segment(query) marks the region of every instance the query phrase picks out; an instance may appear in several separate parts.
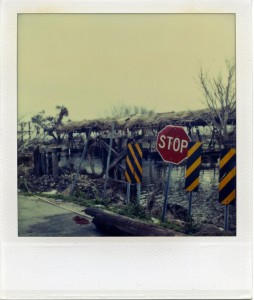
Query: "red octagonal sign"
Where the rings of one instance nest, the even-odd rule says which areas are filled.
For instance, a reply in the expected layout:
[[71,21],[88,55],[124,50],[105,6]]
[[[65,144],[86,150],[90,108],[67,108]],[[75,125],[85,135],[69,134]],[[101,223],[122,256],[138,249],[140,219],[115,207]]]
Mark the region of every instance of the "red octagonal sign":
[[174,126],[168,125],[159,132],[157,138],[156,149],[164,161],[168,162],[179,165],[187,156],[188,150],[188,144],[191,140],[187,133],[185,131],[183,127],[178,126]]

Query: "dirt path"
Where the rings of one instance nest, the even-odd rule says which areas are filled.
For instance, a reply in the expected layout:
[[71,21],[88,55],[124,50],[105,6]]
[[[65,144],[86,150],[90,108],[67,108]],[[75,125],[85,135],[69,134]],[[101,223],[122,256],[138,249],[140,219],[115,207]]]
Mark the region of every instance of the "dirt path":
[[[68,236],[103,236],[96,228],[93,223],[89,219],[89,224],[79,224],[72,219],[82,217],[82,216],[61,208],[42,201],[35,197],[28,197],[20,195],[18,198],[18,223],[19,227],[18,232],[19,236],[25,237],[26,236],[57,236],[61,237]],[[81,212],[83,208],[71,203],[66,203],[62,204],[59,204],[76,211]]]

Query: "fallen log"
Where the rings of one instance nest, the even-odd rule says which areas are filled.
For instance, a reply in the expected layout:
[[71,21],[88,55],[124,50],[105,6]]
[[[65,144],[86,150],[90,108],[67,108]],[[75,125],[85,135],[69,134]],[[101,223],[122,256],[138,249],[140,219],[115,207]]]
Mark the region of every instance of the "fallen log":
[[111,236],[171,236],[184,236],[184,234],[175,231],[170,229],[162,228],[158,226],[124,216],[107,211],[102,210],[97,208],[90,207],[85,209],[85,213],[94,217],[93,222],[98,229]]

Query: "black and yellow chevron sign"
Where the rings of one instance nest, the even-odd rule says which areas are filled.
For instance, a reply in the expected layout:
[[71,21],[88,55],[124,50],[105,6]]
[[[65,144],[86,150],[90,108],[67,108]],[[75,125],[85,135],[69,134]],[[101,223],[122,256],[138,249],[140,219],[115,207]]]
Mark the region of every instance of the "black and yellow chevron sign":
[[126,166],[125,177],[127,182],[132,183],[136,183],[140,184],[142,181],[142,159],[143,153],[142,155],[141,145],[137,143],[133,144],[134,143],[128,143],[127,147]]
[[201,163],[202,143],[200,142],[190,142],[188,145],[187,163],[186,167],[185,184],[185,189],[190,192],[194,192],[198,191],[199,179],[200,167]]
[[221,204],[227,205],[231,203],[232,201],[236,199],[236,150],[233,148],[229,149],[224,149],[221,151],[220,158],[220,165],[219,186],[219,200]]

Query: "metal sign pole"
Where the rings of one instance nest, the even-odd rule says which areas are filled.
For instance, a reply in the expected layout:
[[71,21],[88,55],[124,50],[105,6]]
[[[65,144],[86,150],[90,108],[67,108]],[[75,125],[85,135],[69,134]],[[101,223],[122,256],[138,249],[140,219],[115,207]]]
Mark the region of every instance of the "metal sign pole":
[[229,214],[229,205],[225,205],[224,212],[224,230],[227,231],[228,229]]
[[190,192],[189,195],[189,199],[188,214],[188,218],[192,217],[191,216],[192,204],[192,192]]
[[141,189],[141,184],[138,184],[137,182],[137,204],[140,205],[140,201]]
[[131,185],[130,182],[127,182],[127,187],[126,202],[127,206],[129,204],[130,196],[130,189]]
[[172,169],[171,163],[169,163],[168,168],[168,173],[166,185],[165,196],[163,209],[162,218],[162,222],[166,221],[165,220],[166,212],[167,211],[168,197],[170,184],[171,172],[171,167]]

